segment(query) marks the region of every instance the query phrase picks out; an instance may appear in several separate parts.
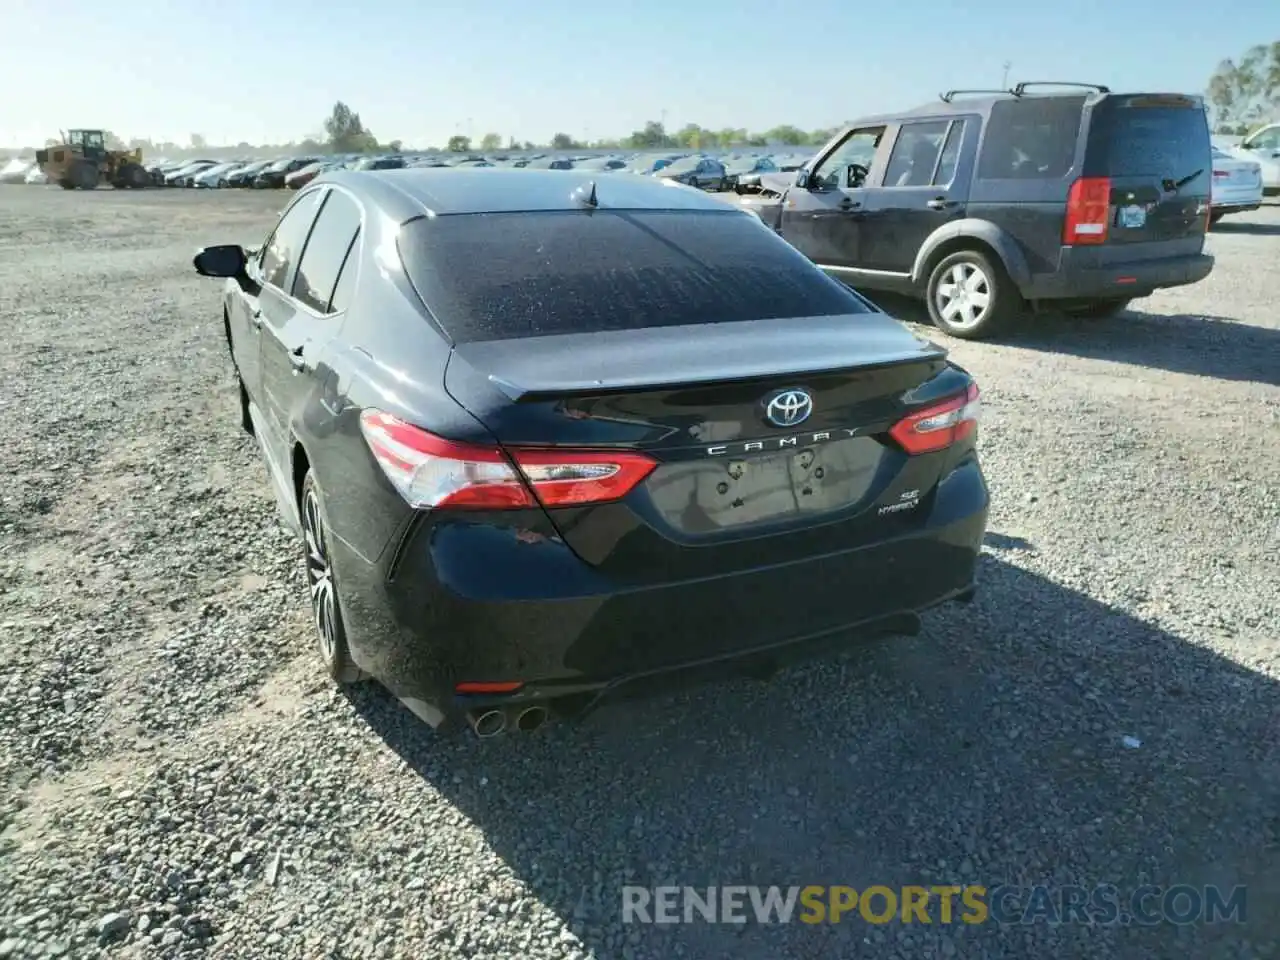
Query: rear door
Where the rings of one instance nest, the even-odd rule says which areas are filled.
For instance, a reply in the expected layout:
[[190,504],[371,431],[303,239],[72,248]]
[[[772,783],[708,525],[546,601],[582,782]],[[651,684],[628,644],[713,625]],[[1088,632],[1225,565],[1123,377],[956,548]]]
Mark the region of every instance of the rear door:
[[278,411],[279,402],[275,394],[279,389],[278,379],[268,372],[268,364],[274,361],[274,347],[262,342],[269,337],[279,338],[280,333],[294,321],[297,309],[289,292],[300,257],[323,196],[323,188],[302,193],[286,210],[274,232],[257,259],[255,273],[259,292],[248,321],[258,332],[259,392],[253,397],[263,415],[259,436],[275,468],[283,472],[289,461],[286,443],[280,434]]
[[1185,95],[1108,95],[1093,105],[1089,115],[1083,176],[1109,178],[1112,213],[1103,256],[1124,262],[1201,253],[1211,197],[1213,158],[1207,119],[1201,101]]
[[337,187],[310,191],[320,209],[291,270],[283,275],[281,285],[271,287],[269,296],[264,294],[261,359],[266,415],[281,463],[288,463],[287,454],[292,445],[294,417],[325,371],[318,365],[318,355],[340,330],[345,304],[334,302],[334,293],[360,229],[361,215],[357,201]]
[[[972,149],[962,152],[967,128],[965,118],[914,121],[900,124],[882,178],[865,191],[865,216],[860,229],[859,266],[866,269],[906,274],[912,271],[919,248],[935,229],[963,216],[971,170]],[[957,170],[963,155],[966,169]]]
[[[947,462],[946,455],[905,456],[884,437],[909,406],[937,399],[938,378],[964,378],[946,367],[944,354],[821,273],[754,218],[737,212],[598,211],[437,217],[404,225],[399,243],[409,277],[456,346],[445,376],[449,393],[505,445],[640,450],[660,463],[641,485],[618,502],[558,507],[547,511],[566,541],[584,560],[621,577],[645,579],[707,575],[840,550],[899,533],[920,519]],[[912,505],[882,513],[884,504]]]

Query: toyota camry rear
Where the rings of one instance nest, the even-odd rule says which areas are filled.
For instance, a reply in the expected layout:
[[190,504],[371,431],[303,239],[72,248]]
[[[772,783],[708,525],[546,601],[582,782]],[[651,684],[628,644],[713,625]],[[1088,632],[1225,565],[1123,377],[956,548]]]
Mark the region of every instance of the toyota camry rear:
[[424,170],[328,175],[364,208],[364,227],[350,255],[359,259],[358,285],[340,328],[317,355],[317,383],[286,417],[295,447],[323,494],[323,536],[339,602],[345,655],[432,723],[465,716],[483,734],[536,725],[546,714],[687,679],[768,673],[780,664],[878,635],[914,633],[926,607],[971,596],[989,500],[976,449],[979,386],[937,346],[921,339],[826,275],[751,216],[696,194],[648,182],[591,184],[581,177],[541,172]]

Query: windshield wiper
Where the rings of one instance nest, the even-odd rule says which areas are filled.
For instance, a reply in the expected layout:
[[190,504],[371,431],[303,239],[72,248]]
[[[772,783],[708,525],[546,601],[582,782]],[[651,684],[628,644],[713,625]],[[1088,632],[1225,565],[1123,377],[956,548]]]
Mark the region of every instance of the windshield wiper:
[[1163,181],[1162,185],[1166,192],[1176,192],[1189,183],[1198,177],[1205,171],[1201,168],[1179,180],[1175,181],[1168,179]]

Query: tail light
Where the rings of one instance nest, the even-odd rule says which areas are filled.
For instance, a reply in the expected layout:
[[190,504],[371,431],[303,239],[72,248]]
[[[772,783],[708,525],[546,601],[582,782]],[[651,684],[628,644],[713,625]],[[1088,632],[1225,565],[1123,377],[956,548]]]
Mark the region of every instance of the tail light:
[[1108,177],[1078,178],[1071,186],[1069,191],[1062,239],[1063,245],[1093,245],[1105,243],[1107,239],[1110,219],[1110,205],[1111,183]]
[[1212,174],[1214,181],[1229,179],[1231,176],[1231,172],[1224,170],[1215,169]]
[[377,462],[402,497],[414,508],[518,509],[544,505],[550,507],[610,502],[624,497],[658,466],[655,460],[636,452],[511,448],[463,443],[444,439],[383,412],[368,409],[361,414],[361,430]]
[[970,436],[976,431],[980,405],[978,385],[974,383],[969,386],[966,393],[912,413],[898,422],[890,429],[889,434],[906,453],[913,455],[941,450]]

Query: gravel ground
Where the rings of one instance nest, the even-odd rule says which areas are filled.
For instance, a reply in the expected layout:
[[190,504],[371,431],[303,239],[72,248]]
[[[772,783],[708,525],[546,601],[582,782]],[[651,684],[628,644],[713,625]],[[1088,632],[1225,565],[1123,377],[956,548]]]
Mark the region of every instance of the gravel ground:
[[[261,240],[282,194],[119,193],[0,188],[0,466],[0,778],[0,957],[119,956],[511,958],[1128,957],[1280,957],[1280,550],[1280,335],[1272,277],[1280,260],[1280,207],[1226,221],[1209,241],[1219,265],[1205,283],[1152,297],[1112,322],[1037,318],[1002,344],[953,344],[955,357],[981,380],[987,405],[982,444],[995,499],[978,601],[927,615],[925,633],[792,670],[768,685],[736,683],[605,709],[580,724],[489,742],[438,737],[373,685],[347,697],[330,688],[312,658],[298,552],[278,526],[258,452],[242,435],[217,310],[218,285],[192,275],[189,255],[202,242]],[[620,922],[621,884],[947,884],[1247,884],[1247,922],[1207,926],[870,924],[629,926]]]

